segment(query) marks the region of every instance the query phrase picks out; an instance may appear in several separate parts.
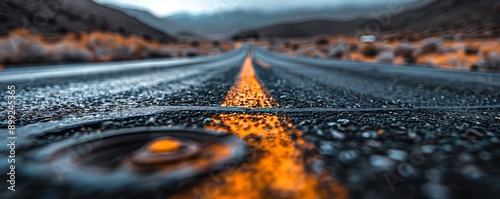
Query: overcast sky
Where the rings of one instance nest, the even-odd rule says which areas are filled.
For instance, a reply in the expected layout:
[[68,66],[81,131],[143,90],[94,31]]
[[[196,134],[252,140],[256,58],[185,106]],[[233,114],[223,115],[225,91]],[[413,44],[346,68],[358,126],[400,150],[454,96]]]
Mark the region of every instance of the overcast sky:
[[244,9],[255,9],[271,11],[276,10],[293,8],[310,7],[336,6],[347,5],[352,5],[367,6],[394,1],[400,2],[419,1],[417,0],[95,0],[96,2],[103,3],[109,3],[123,6],[140,8],[149,11],[158,16],[164,16],[182,12],[188,12],[192,14],[198,14],[222,11]]

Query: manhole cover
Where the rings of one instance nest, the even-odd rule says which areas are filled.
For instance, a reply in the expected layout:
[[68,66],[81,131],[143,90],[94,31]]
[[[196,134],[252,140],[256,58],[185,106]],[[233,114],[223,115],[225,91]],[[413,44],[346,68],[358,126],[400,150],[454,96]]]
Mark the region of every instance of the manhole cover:
[[105,193],[109,196],[124,190],[141,196],[152,194],[166,193],[180,187],[193,178],[223,169],[227,166],[236,165],[244,159],[248,151],[244,142],[236,136],[230,134],[193,130],[174,129],[166,127],[138,127],[140,128],[122,129],[109,131],[82,138],[65,140],[45,147],[32,154],[35,164],[31,164],[28,174],[30,178],[39,179],[37,187],[52,187],[65,188],[57,191],[74,194],[80,197]]

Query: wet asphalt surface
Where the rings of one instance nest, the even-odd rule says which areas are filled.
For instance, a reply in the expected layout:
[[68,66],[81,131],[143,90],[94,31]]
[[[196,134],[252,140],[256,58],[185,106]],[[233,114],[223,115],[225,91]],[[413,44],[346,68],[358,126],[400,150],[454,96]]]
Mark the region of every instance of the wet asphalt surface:
[[[379,67],[375,64],[357,64],[361,69],[351,70],[352,64],[284,57],[254,48],[254,65],[260,82],[280,104],[279,108],[256,109],[219,107],[234,82],[246,54],[244,50],[200,63],[130,72],[33,80],[3,81],[3,84],[14,84],[16,88],[19,143],[17,152],[20,162],[29,162],[28,157],[22,157],[31,151],[69,138],[82,137],[112,129],[129,128],[144,126],[170,126],[188,129],[201,129],[212,121],[213,116],[220,113],[270,113],[289,118],[301,131],[306,140],[314,144],[318,153],[322,155],[321,161],[307,166],[311,169],[326,168],[342,184],[348,189],[350,198],[494,198],[500,191],[500,75],[492,73],[453,72],[436,69],[408,67],[404,72],[393,72],[393,66],[388,66],[383,70],[372,69]],[[18,198],[50,196],[57,198],[56,190],[42,189],[30,180],[29,175],[19,174],[19,189],[26,191]],[[7,120],[5,116],[6,105],[3,99],[1,104],[2,120],[0,132],[6,133]],[[6,156],[7,152],[2,147],[1,154]],[[266,63],[270,68],[260,66],[262,62]],[[7,167],[7,163],[1,163],[0,167]],[[11,193],[3,192],[9,199]]]

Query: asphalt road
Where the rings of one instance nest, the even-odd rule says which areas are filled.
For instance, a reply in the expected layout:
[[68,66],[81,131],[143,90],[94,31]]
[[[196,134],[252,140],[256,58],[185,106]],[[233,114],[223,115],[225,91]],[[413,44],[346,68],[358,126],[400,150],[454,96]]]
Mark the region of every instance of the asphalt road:
[[[282,124],[271,125],[271,129],[281,126],[294,126],[306,143],[312,143],[315,149],[302,149],[305,171],[326,171],[336,184],[346,190],[347,198],[493,198],[500,190],[500,74],[480,72],[454,71],[425,67],[359,63],[289,57],[269,52],[256,47],[245,46],[225,54],[191,59],[142,61],[96,64],[82,64],[56,67],[10,68],[0,72],[0,83],[16,87],[17,148],[19,167],[33,168],[28,172],[18,174],[18,192],[1,191],[0,195],[8,197],[55,198],[78,197],[62,191],[57,183],[46,183],[47,177],[40,177],[29,156],[42,148],[70,139],[82,139],[86,136],[111,130],[147,126],[165,126],[186,129],[204,129],[214,125],[231,132],[247,128],[224,123],[232,115],[250,118],[254,115],[272,115],[281,118]],[[251,107],[223,105],[228,101],[228,92],[236,87],[242,64],[249,54],[261,93],[271,99],[268,106]],[[2,116],[0,134],[7,135],[7,93],[3,89],[0,111]],[[170,190],[153,196],[191,196]],[[283,198],[291,196],[273,190],[261,193]],[[313,161],[306,161],[308,154],[319,154]],[[9,152],[7,147],[2,147],[0,153],[7,156]],[[6,168],[10,165],[2,161],[0,168]],[[199,185],[181,186],[188,190]],[[243,98],[253,98],[247,93],[242,93]],[[260,146],[249,144],[254,151]],[[244,88],[251,93],[253,88]],[[333,191],[334,195],[343,191]]]

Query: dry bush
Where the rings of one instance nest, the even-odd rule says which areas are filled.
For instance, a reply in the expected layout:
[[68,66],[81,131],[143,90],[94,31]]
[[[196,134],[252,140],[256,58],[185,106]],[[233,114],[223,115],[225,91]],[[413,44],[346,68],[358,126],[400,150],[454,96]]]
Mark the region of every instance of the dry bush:
[[296,51],[300,49],[300,44],[295,44],[297,43],[291,45],[291,49],[294,51]]
[[376,57],[378,58],[376,58],[378,62],[388,63],[392,63],[394,61],[395,57],[394,52],[391,50],[387,50],[382,52]]
[[491,52],[487,53],[476,65],[475,67],[477,68],[477,67],[486,69],[491,70],[500,70],[500,53],[491,51],[493,52]]
[[195,57],[200,55],[199,51],[193,48],[191,48],[189,49],[184,52],[184,56],[187,57]]
[[362,55],[366,57],[376,57],[379,53],[380,49],[376,46],[374,46],[376,45],[371,43],[366,45],[365,44],[361,50]]
[[328,50],[328,54],[330,58],[338,59],[342,59],[345,55],[349,53],[349,46],[342,40],[341,40],[338,42],[332,47]]
[[[0,38],[0,63],[10,63],[14,64],[23,63],[69,62],[109,61],[151,58],[172,57],[172,53],[166,47],[156,43],[151,42],[137,36],[132,36],[126,37],[119,34],[102,32],[97,31],[89,33],[70,33],[66,35],[57,37],[44,37],[30,32],[24,29],[13,30],[6,38]],[[198,55],[199,53],[188,52],[187,55],[192,56]]]
[[467,45],[464,49],[464,53],[467,55],[477,55],[479,51],[479,48],[476,46]]
[[213,40],[215,41],[212,41],[212,46],[218,48],[221,46],[221,42],[217,40]]
[[425,54],[438,53],[443,47],[443,43],[441,39],[437,38],[429,38],[422,41],[421,54]]
[[414,48],[409,42],[403,42],[399,44],[395,50],[395,55],[397,56],[401,56],[404,60],[405,63],[410,64],[415,63],[416,61],[415,49]]
[[62,43],[54,45],[50,48],[51,54],[51,56],[52,60],[47,60],[48,62],[52,61],[57,62],[55,61],[66,62],[88,62],[92,61],[93,57],[93,54],[86,48],[84,48],[78,45],[69,43]]
[[315,44],[318,46],[325,46],[329,44],[330,42],[330,38],[326,35],[321,35],[316,39]]
[[0,59],[4,63],[41,62],[45,60],[49,56],[49,52],[39,40],[38,38],[33,38],[27,37],[23,34],[16,34],[8,36],[8,38],[1,41],[0,47],[2,51]]

